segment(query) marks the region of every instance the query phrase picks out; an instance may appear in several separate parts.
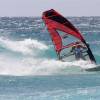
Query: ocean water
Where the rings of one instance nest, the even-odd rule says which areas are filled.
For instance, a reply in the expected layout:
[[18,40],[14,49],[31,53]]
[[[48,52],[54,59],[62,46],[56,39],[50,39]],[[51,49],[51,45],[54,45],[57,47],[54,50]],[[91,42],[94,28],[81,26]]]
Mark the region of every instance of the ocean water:
[[[95,66],[97,65],[92,64],[88,61],[82,61],[62,62],[57,60],[56,52],[54,51],[54,47],[51,40],[48,32],[41,18],[23,17],[1,17],[0,20],[0,100],[99,100],[100,98],[100,73],[99,71],[89,72],[84,70],[84,68],[90,68]],[[68,17],[68,18],[82,33],[87,42],[90,44],[90,47],[96,59],[98,66],[100,63],[100,17]]]

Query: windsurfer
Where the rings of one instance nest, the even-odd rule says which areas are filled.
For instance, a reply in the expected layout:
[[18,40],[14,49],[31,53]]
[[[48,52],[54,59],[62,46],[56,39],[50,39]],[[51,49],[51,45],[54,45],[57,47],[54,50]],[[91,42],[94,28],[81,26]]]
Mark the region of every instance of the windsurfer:
[[[73,24],[57,12],[54,10],[53,9],[43,12],[43,14],[42,18],[44,21],[50,34],[52,40],[55,47],[55,49],[59,59],[60,61],[60,59],[65,60],[64,58],[66,58],[70,56],[75,55],[75,58],[78,59],[83,59],[85,58],[86,60],[89,59],[92,61],[96,62],[94,55],[93,56],[92,52],[81,33],[80,34],[79,30],[74,27]],[[69,41],[70,37],[71,36],[72,36],[76,38],[75,40],[75,42],[77,38],[80,42],[79,44],[81,45],[79,46],[72,47],[72,45],[77,44],[73,41],[71,42],[73,43],[67,44],[72,41]],[[68,54],[68,50],[69,52],[70,47],[74,48],[70,51],[73,51]],[[62,34],[64,35],[60,34],[59,30],[60,31],[64,32],[64,34]],[[84,48],[84,44],[86,47],[85,46],[86,50]],[[69,42],[65,41],[68,40]],[[63,39],[67,38],[66,39],[66,40]],[[66,53],[66,54],[63,53],[67,52]]]
[[75,56],[76,60],[82,59],[85,60],[85,59],[82,52],[84,48],[85,49],[87,48],[83,45],[78,43],[75,45],[74,44],[70,52],[73,52]]

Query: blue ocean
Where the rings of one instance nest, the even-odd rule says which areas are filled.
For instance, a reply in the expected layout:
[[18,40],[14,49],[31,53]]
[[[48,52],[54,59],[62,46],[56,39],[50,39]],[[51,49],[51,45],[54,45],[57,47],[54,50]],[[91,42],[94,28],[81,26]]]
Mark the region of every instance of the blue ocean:
[[[62,62],[57,60],[57,58],[56,53],[48,32],[45,25],[40,17],[32,18],[34,17],[0,17],[0,100],[100,100],[100,73],[99,71],[95,71],[89,72],[84,70],[84,68],[90,68],[95,66],[97,66],[86,61],[82,61]],[[90,45],[90,47],[96,59],[98,66],[100,63],[100,17],[86,17],[82,16],[84,17],[68,17],[68,21],[69,19],[74,25],[76,27],[81,31],[83,35],[86,40]]]

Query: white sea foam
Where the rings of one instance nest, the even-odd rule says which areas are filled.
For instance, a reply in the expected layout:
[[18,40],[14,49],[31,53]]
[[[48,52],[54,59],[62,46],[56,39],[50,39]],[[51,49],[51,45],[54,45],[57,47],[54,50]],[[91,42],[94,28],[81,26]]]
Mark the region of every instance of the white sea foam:
[[59,73],[61,69],[65,69],[67,67],[66,64],[67,63],[63,63],[58,61],[53,60],[39,59],[31,58],[27,58],[20,60],[13,59],[9,57],[5,56],[0,56],[0,74],[3,75],[51,75],[55,73]]
[[[26,75],[53,75],[57,74],[55,75],[64,74],[69,74],[70,72],[72,73],[79,72],[79,70],[75,70],[75,69],[80,68],[83,66],[84,68],[85,63],[79,62],[63,62],[55,60],[49,59],[43,59],[35,58],[31,58],[17,59],[8,57],[3,55],[4,56],[0,56],[0,74],[3,75],[17,75],[21,76]],[[87,66],[89,66],[88,64]]]

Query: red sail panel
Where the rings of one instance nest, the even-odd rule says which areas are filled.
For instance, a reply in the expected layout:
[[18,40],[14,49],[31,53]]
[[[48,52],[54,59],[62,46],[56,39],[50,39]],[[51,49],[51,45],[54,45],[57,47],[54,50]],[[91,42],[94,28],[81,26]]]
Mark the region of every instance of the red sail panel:
[[52,34],[50,34],[53,42],[55,46],[56,51],[59,53],[62,49],[62,40],[60,36],[57,31],[51,28],[48,29],[48,31]]

